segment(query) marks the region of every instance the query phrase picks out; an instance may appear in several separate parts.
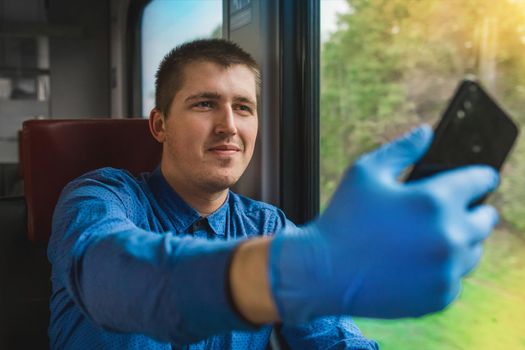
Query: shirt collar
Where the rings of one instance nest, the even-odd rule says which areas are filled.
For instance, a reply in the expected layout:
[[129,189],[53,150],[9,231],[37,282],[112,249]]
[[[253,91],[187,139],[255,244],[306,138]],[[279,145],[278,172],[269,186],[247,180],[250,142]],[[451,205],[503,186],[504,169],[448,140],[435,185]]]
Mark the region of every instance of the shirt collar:
[[178,233],[184,232],[196,221],[200,219],[200,214],[183,200],[173,189],[166,180],[163,175],[159,165],[151,174],[148,180],[149,185],[152,191],[162,208],[168,215]]
[[[184,232],[188,230],[190,226],[202,218],[199,213],[182,199],[169,184],[163,175],[159,165],[151,174],[148,180],[149,186],[163,209],[169,216],[172,221],[177,232]],[[224,203],[214,212],[206,217],[210,227],[217,236],[225,236],[226,219],[229,212],[229,207],[228,202],[231,194],[228,191],[228,196]]]
[[221,236],[225,236],[226,225],[227,223],[227,219],[229,211],[229,204],[228,206],[230,195],[230,191],[228,191],[228,195],[224,203],[214,212],[207,216],[208,223],[210,227],[216,235]]

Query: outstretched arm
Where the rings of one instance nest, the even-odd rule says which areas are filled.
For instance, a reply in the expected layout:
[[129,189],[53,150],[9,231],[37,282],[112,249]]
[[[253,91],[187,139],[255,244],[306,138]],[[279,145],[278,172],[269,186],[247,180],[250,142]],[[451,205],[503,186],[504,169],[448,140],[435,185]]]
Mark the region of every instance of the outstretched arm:
[[264,324],[273,323],[279,320],[277,310],[271,294],[268,274],[269,246],[271,242],[271,237],[262,237],[260,238],[254,238],[240,244],[233,256],[230,271],[230,284],[232,299],[238,310],[244,316],[251,322],[255,324]]
[[[487,204],[471,208],[470,204],[497,186],[498,176],[494,169],[483,166],[472,166],[450,171],[425,179],[408,183],[399,183],[398,178],[402,171],[416,161],[424,154],[432,139],[432,130],[425,126],[361,158],[348,171],[324,213],[317,219],[302,228],[291,227],[281,230],[271,241],[246,243],[240,246],[232,263],[232,284],[236,303],[242,314],[253,322],[269,322],[278,318],[284,323],[299,324],[324,315],[348,315],[383,318],[414,317],[443,309],[458,295],[462,278],[476,266],[481,256],[483,240],[488,236],[498,219],[495,209]],[[236,267],[245,251],[254,251],[242,263],[247,265]],[[243,286],[241,282],[258,277],[262,279]],[[244,288],[240,294],[236,288]]]
[[[268,276],[268,256],[271,239],[266,237],[253,239],[243,243],[237,248],[233,258],[230,273],[230,280],[232,295],[239,311],[251,322],[256,324],[273,323],[279,319],[271,293]],[[300,324],[283,324],[279,331],[291,349],[323,349],[374,350],[379,348],[376,342],[363,336],[358,328],[348,316],[328,316],[319,318]]]
[[114,193],[114,184],[106,184],[103,179],[84,179],[77,180],[67,186],[56,208],[52,236],[49,246],[49,256],[53,266],[54,285],[65,287],[77,306],[96,324],[110,331],[144,334],[161,341],[176,343],[188,343],[231,330],[253,330],[253,326],[241,319],[232,307],[228,296],[226,283],[231,256],[238,242],[208,241],[190,237],[184,238],[176,237],[170,233],[160,234],[143,230],[128,219],[129,205]]

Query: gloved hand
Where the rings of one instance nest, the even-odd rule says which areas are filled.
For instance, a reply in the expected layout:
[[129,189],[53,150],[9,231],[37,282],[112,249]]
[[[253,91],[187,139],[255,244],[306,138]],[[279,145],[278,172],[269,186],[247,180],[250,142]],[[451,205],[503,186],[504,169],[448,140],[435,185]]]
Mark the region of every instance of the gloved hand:
[[482,253],[482,242],[497,223],[498,215],[493,207],[486,205],[469,208],[470,203],[495,188],[498,183],[498,175],[494,169],[484,166],[468,166],[438,174],[431,177],[403,184],[397,180],[401,172],[425,153],[432,139],[432,130],[427,126],[422,126],[396,141],[360,158],[347,172],[324,213],[306,226],[286,229],[276,234],[270,246],[269,273],[271,289],[281,320],[286,323],[301,323],[322,315],[337,314],[382,318],[418,316],[439,310],[447,306],[459,294],[461,278],[476,266]]

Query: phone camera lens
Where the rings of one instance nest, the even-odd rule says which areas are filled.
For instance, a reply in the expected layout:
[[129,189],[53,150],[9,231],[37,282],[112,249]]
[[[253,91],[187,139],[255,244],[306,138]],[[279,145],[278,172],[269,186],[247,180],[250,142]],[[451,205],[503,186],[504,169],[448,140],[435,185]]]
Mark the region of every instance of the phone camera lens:
[[468,100],[464,102],[464,105],[465,109],[469,110],[470,109],[472,108],[472,102]]
[[474,144],[472,147],[472,152],[476,154],[480,153],[482,150],[482,146],[478,144]]
[[458,110],[457,113],[457,117],[458,119],[462,119],[465,118],[466,114],[465,111],[461,110]]

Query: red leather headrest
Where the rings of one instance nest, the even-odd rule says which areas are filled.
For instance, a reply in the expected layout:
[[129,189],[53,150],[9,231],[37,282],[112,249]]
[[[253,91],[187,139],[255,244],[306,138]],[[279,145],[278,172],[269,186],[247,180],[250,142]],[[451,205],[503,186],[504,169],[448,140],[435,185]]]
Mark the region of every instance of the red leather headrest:
[[68,182],[91,170],[108,166],[125,169],[136,175],[142,172],[153,170],[160,162],[162,147],[150,134],[147,120],[139,119],[74,119],[72,120],[30,120],[23,123],[23,156],[24,187],[27,206],[28,234],[30,240],[34,242],[47,242],[50,236],[52,214],[61,191]]

